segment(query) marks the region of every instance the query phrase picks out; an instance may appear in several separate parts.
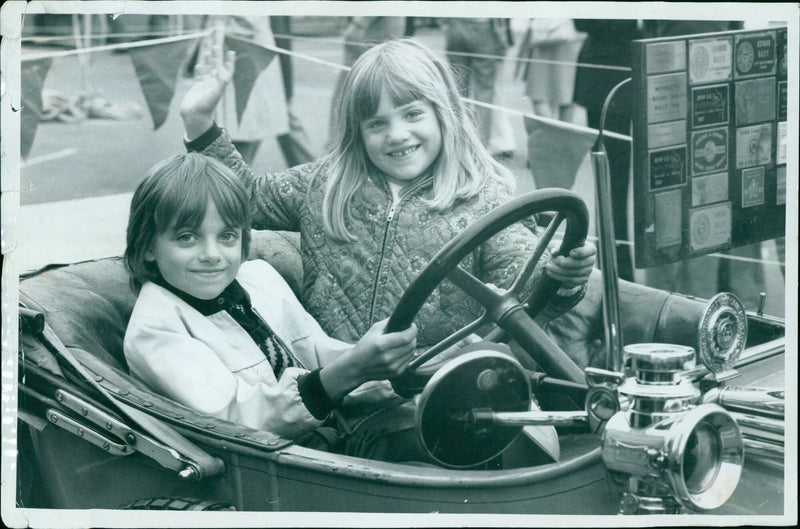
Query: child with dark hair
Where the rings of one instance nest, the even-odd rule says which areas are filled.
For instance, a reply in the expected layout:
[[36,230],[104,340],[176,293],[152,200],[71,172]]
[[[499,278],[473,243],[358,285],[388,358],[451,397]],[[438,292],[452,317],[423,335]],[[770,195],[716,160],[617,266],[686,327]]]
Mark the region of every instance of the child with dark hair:
[[136,189],[131,206],[124,259],[138,297],[124,340],[124,352],[131,372],[155,390],[202,413],[294,439],[321,426],[335,408],[348,408],[347,395],[358,388],[352,399],[363,412],[365,401],[379,407],[399,399],[384,380],[403,373],[416,346],[416,328],[384,335],[385,320],[374,325],[355,346],[330,338],[304,309],[282,277],[266,261],[246,261],[250,239],[250,209],[248,193],[231,170],[218,161],[193,152],[162,161],[154,167]]

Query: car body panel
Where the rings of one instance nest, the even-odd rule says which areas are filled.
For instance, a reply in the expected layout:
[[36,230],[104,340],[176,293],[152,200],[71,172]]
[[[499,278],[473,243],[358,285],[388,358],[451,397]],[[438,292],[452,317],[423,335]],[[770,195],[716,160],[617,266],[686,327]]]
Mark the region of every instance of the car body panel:
[[[42,311],[71,354],[86,368],[97,383],[117,399],[170,425],[201,449],[224,462],[224,473],[198,481],[186,480],[139,452],[118,457],[47,420],[47,410],[59,409],[79,421],[83,419],[58,402],[58,391],[65,391],[102,407],[103,398],[59,360],[57,353],[31,334],[21,335],[21,413],[20,462],[20,504],[32,507],[63,508],[116,508],[144,498],[196,498],[229,505],[243,511],[323,511],[572,514],[614,514],[618,511],[622,485],[601,463],[598,436],[565,431],[560,434],[562,458],[556,463],[527,462],[529,449],[520,438],[504,455],[504,470],[454,470],[413,463],[402,464],[371,461],[299,447],[267,432],[258,432],[196,413],[152,392],[126,374],[120,345],[125,322],[135,297],[127,290],[127,278],[120,260],[111,258],[44,271],[20,282],[20,299],[27,307]],[[783,466],[748,458],[738,490],[718,514],[783,514]],[[735,384],[783,385],[783,355],[780,347],[781,321],[753,317],[753,334],[761,341],[777,340],[779,352],[745,367]],[[278,235],[276,267],[297,274],[284,235]],[[653,328],[669,328],[669,322],[659,321]],[[629,299],[647,299],[646,293],[639,292]],[[651,308],[647,309],[661,319],[663,315]],[[685,314],[680,314],[681,325],[686,326]]]

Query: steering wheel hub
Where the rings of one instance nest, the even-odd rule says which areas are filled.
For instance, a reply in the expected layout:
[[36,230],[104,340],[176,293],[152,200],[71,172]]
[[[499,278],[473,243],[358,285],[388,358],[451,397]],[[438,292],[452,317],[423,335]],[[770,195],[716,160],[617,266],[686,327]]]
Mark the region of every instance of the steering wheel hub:
[[429,456],[442,465],[453,468],[468,468],[487,462],[502,453],[521,430],[522,426],[499,426],[487,421],[473,420],[471,411],[476,410],[490,410],[500,412],[529,411],[531,403],[529,380],[522,366],[514,359],[506,354],[491,350],[480,350],[466,353],[451,361],[434,374],[422,393],[416,411],[416,430],[419,441]]

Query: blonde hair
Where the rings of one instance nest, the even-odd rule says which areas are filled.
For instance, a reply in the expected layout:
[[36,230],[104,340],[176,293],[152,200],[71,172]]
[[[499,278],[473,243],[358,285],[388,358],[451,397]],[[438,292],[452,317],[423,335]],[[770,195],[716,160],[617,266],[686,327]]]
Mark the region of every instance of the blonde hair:
[[344,81],[341,99],[335,103],[331,141],[332,149],[325,157],[329,168],[329,175],[323,200],[323,223],[327,235],[341,241],[355,241],[356,237],[346,228],[352,219],[350,207],[353,196],[370,174],[381,174],[368,157],[360,131],[361,122],[372,117],[379,107],[381,94],[385,92],[395,107],[425,99],[433,106],[442,136],[442,148],[430,168],[433,178],[432,192],[423,202],[434,211],[445,211],[458,201],[472,198],[480,194],[488,180],[495,180],[512,195],[515,187],[515,181],[510,171],[491,156],[480,140],[471,115],[462,101],[455,81],[449,67],[426,47],[410,39],[398,39],[379,44],[361,55]]

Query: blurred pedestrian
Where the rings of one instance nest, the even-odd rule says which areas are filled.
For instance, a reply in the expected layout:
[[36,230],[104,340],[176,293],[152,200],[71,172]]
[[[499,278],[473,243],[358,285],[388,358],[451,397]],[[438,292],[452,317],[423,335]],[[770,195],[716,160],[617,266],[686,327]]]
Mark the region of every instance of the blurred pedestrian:
[[[579,52],[573,101],[586,109],[588,126],[599,129],[602,109],[607,95],[617,84],[631,76],[631,71],[602,67],[611,66],[630,68],[632,63],[631,42],[643,36],[636,20],[591,19],[575,19],[574,26],[577,31],[585,32],[587,36]],[[607,152],[610,169],[613,218],[617,252],[618,274],[620,278],[633,281],[633,264],[629,246],[618,241],[628,241],[627,200],[630,177],[631,144],[627,141],[608,138],[604,141]],[[630,134],[631,124],[630,98],[620,92],[609,107],[604,125],[605,129],[626,135]]]
[[[343,32],[344,44],[344,65],[351,67],[360,56],[368,49],[376,44],[397,38],[403,38],[406,34],[408,18],[404,17],[352,17]],[[342,88],[347,72],[341,71],[333,93],[331,109],[331,127],[335,121],[334,112],[341,94]]]
[[[496,90],[495,83],[507,50],[512,42],[508,19],[488,18],[442,18],[440,24],[444,30],[446,41],[446,49],[449,63],[455,68],[460,95],[487,103],[494,103]],[[488,145],[491,131],[492,110],[478,105],[475,112],[479,135],[484,145]]]
[[[278,142],[288,166],[291,167],[312,161],[317,158],[310,146],[310,141],[298,113],[294,109],[294,82],[292,58],[289,54],[281,53],[278,58],[280,65],[287,106],[290,132],[277,136]],[[291,16],[270,16],[270,27],[273,32],[276,46],[291,51],[292,47],[291,28]]]
[[577,32],[571,19],[531,19],[519,52],[519,58],[528,60],[517,64],[522,68],[522,76],[526,86],[526,95],[530,100],[536,115],[568,122],[572,122],[574,110],[573,99],[577,60],[583,39],[583,35]]
[[[233,141],[243,158],[248,164],[252,164],[263,141],[290,134],[289,111],[279,61],[275,60],[257,76],[251,94],[240,120],[237,115],[234,85],[228,86],[216,110],[214,120],[228,131]],[[208,16],[207,25],[212,26],[219,24],[223,25],[225,34],[252,41],[258,44],[275,47],[275,42],[270,25],[270,18],[266,16]],[[204,40],[200,46],[200,54],[211,45],[211,38]]]
[[[530,19],[524,38],[519,50],[516,74],[522,77],[525,83],[525,93],[531,103],[535,115],[568,122],[573,122],[574,109],[573,98],[577,58],[584,35],[576,31],[572,19]],[[543,141],[542,124],[531,119],[525,119],[528,145],[528,166],[531,170],[536,188],[555,187],[571,188],[575,180],[575,172],[564,163],[564,150],[554,149],[552,141]]]

